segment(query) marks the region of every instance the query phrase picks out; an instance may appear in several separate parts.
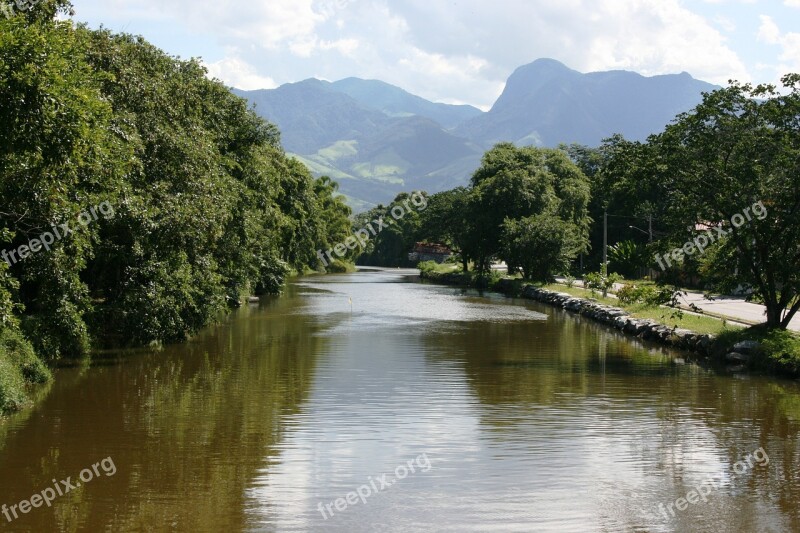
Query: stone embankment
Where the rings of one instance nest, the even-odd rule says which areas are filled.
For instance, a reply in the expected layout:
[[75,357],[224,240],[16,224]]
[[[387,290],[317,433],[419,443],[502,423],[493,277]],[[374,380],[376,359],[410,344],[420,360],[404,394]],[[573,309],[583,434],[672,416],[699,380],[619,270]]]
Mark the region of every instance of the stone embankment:
[[587,299],[580,298],[564,293],[560,293],[527,285],[522,292],[523,297],[550,304],[581,315],[613,327],[625,333],[646,340],[654,341],[681,349],[694,351],[707,356],[711,355],[711,350],[715,336],[708,334],[700,334],[684,329],[674,329],[652,320],[634,318],[628,315],[626,311],[620,308],[606,305]]
[[[632,317],[623,309],[603,304],[591,299],[576,297],[569,294],[543,289],[526,283],[520,287],[517,280],[501,279],[491,289],[508,294],[518,294],[523,297],[558,307],[591,319],[614,328],[625,334],[664,345],[695,353],[701,357],[721,361],[731,365],[730,369],[741,369],[750,364],[760,354],[760,344],[754,341],[741,341],[732,346],[717,341],[716,336],[709,334],[700,334],[687,329],[672,328],[653,320]],[[469,277],[459,273],[423,273],[420,277],[437,282],[451,285],[470,286]]]

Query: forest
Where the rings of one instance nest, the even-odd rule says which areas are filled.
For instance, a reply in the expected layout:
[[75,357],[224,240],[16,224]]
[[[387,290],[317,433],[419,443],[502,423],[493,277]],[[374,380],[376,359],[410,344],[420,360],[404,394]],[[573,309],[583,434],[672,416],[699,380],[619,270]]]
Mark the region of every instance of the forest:
[[31,8],[0,19],[0,247],[6,254],[0,265],[0,411],[14,410],[27,403],[27,386],[52,379],[50,369],[62,360],[86,357],[92,349],[182,341],[250,296],[278,292],[287,276],[318,267],[315,250],[339,241],[349,232],[351,212],[330,180],[314,179],[302,164],[285,156],[277,129],[258,116],[220,82],[209,80],[200,61],[172,58],[140,37],[88,29],[57,17],[71,12],[68,2],[43,0]]

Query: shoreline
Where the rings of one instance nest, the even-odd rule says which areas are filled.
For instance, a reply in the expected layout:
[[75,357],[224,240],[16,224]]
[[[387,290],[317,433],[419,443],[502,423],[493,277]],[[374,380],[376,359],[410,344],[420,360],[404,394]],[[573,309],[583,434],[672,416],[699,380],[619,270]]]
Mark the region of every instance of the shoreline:
[[758,347],[745,341],[729,346],[721,343],[716,335],[708,333],[701,334],[687,329],[670,327],[651,319],[642,319],[633,317],[624,309],[564,293],[541,288],[532,283],[509,279],[502,279],[491,287],[479,287],[469,278],[460,272],[450,273],[420,272],[420,279],[440,284],[483,289],[511,296],[515,296],[549,305],[590,319],[598,323],[612,328],[630,338],[652,342],[670,348],[681,350],[691,355],[695,362],[723,367],[728,372],[744,372],[773,376],[782,379],[794,380],[792,376],[778,370],[758,368],[754,365]]

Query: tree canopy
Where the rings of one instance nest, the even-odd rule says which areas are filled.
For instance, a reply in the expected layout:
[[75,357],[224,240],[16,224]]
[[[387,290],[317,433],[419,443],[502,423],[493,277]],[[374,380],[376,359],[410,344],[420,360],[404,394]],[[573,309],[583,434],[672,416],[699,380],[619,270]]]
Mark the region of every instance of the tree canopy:
[[[349,226],[349,211],[329,179],[314,180],[305,166],[283,153],[277,128],[259,117],[218,81],[211,81],[199,61],[173,58],[139,37],[92,30],[53,17],[70,10],[69,2],[43,0],[31,8],[0,19],[0,248],[13,257],[0,267],[0,339],[12,338],[31,345],[43,360],[86,355],[92,347],[183,340],[249,295],[278,291],[288,273],[319,267],[315,251],[341,237]],[[18,353],[32,354],[33,350],[7,352],[0,341],[0,358],[24,374],[30,362],[23,362]],[[32,249],[41,236],[66,223],[70,227],[44,249]],[[75,221],[102,203],[110,214],[82,224]]]

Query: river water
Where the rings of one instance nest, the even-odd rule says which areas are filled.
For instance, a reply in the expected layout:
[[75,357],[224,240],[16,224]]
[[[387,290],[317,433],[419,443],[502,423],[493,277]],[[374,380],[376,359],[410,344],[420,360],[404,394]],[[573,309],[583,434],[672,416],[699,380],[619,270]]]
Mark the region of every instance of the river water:
[[[416,282],[412,271],[388,270],[301,278],[290,283],[285,294],[242,309],[183,345],[96,356],[90,365],[59,370],[54,383],[38,393],[37,406],[0,423],[0,504],[17,507],[0,516],[0,531],[241,531],[421,532],[800,531],[800,388],[794,382],[715,371],[684,363],[685,354],[631,340],[606,327],[537,303]],[[24,514],[18,503],[50,488],[55,496]]]

